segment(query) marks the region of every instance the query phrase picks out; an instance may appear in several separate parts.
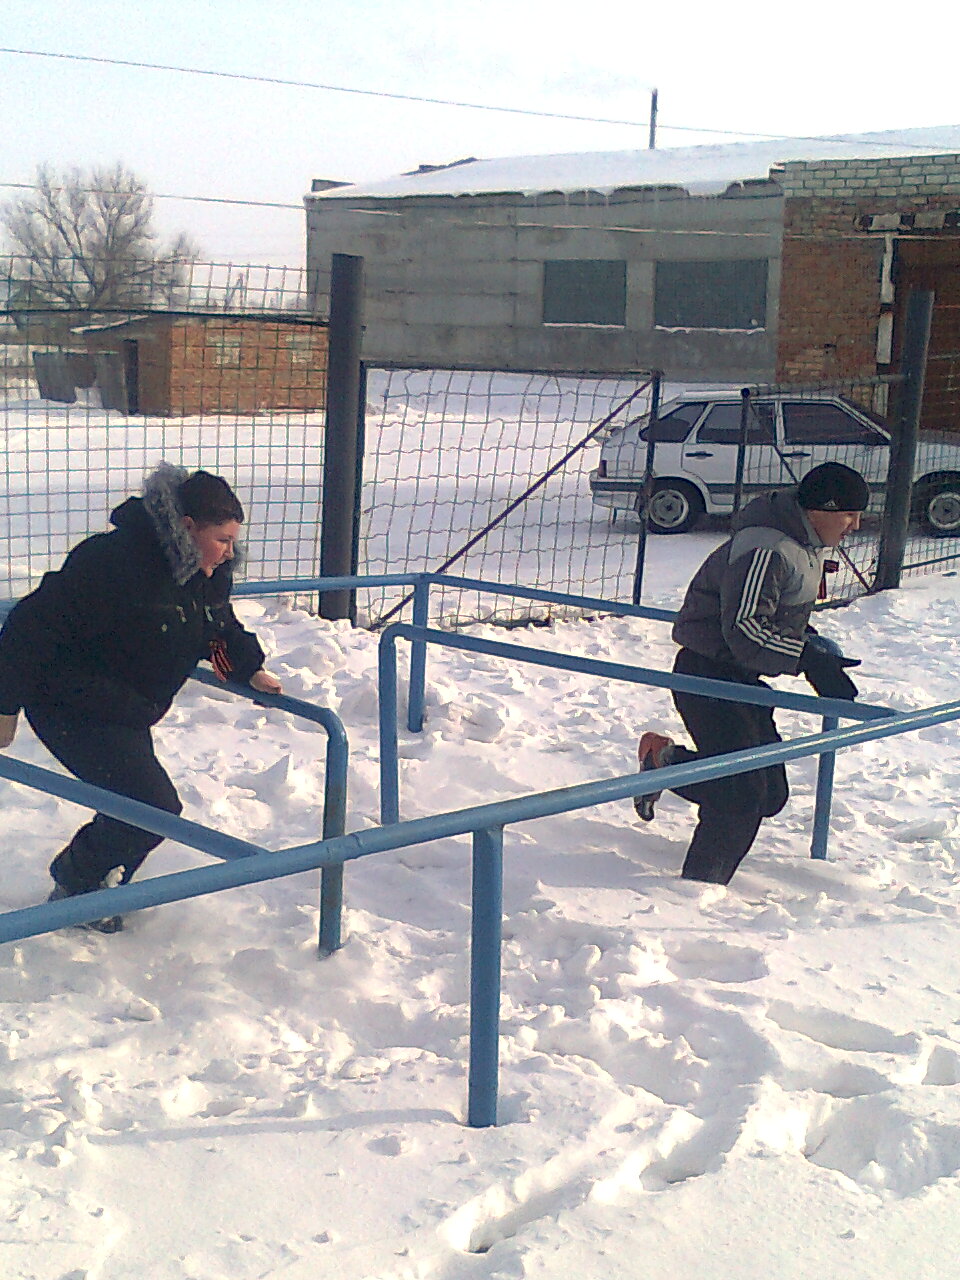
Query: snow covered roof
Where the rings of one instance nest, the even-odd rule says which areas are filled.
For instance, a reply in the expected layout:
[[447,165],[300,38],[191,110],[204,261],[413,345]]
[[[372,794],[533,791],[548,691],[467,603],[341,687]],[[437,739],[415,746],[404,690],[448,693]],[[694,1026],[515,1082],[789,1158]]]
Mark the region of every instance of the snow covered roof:
[[343,186],[309,195],[308,200],[321,201],[363,197],[372,198],[509,193],[533,195],[550,191],[569,192],[587,190],[607,192],[629,187],[681,187],[692,195],[718,195],[735,182],[765,180],[774,166],[791,161],[872,159],[960,152],[960,124],[928,128],[811,139],[784,139],[687,147],[470,160],[369,183]]

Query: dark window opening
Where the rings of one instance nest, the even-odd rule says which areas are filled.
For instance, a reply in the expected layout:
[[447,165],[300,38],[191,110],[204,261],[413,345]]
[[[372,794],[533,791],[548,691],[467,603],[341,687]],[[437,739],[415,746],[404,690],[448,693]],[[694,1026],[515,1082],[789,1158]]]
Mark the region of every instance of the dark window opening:
[[836,405],[807,402],[788,402],[783,404],[784,434],[786,444],[851,444],[884,445],[888,442],[880,433]]
[[562,324],[592,324],[624,327],[626,317],[626,265],[624,261],[600,260],[566,260],[544,262],[543,305],[543,322]]
[[[740,440],[742,408],[740,404],[717,404],[710,412],[697,433],[697,444],[707,443],[738,445]],[[746,427],[746,444],[775,444],[775,417],[773,405],[753,402],[749,408]]]
[[[699,418],[705,406],[705,402],[688,402],[665,414],[657,420],[653,432],[654,442],[681,442],[688,436],[691,428]],[[649,424],[640,431],[640,438],[647,441],[650,437],[651,431]]]
[[766,297],[768,264],[765,259],[724,261],[663,261],[656,264],[655,287],[655,326],[663,328],[726,329],[752,330],[764,328],[766,323]]

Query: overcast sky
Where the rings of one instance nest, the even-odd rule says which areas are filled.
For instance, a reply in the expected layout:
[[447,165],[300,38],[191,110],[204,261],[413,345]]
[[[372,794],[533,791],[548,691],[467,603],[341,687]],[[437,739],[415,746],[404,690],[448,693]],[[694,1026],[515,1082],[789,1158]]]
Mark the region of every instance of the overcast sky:
[[[299,204],[313,177],[366,181],[468,156],[483,157],[646,148],[651,86],[659,88],[661,147],[736,140],[707,128],[756,135],[820,135],[956,123],[957,12],[944,5],[933,32],[920,11],[884,1],[866,6],[847,0],[811,0],[801,7],[751,0],[729,6],[697,0],[651,5],[639,0],[481,0],[97,0],[2,0],[0,45],[15,49],[165,64],[366,90],[366,95],[0,52],[1,183],[30,182],[39,163],[84,167],[122,160],[160,193]],[[304,215],[298,209],[250,210],[161,199],[156,208],[162,230],[187,230],[212,260],[301,263]],[[386,93],[638,122],[636,126],[558,120],[372,96]],[[18,194],[0,187],[0,200]]]

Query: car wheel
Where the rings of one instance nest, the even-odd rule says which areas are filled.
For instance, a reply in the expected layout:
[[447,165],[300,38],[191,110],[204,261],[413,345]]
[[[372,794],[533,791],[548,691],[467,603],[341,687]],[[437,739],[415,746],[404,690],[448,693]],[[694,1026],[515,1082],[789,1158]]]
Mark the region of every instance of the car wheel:
[[935,536],[960,536],[960,480],[940,482],[927,488],[923,493],[920,504],[920,515],[923,526],[927,532]]
[[678,534],[690,530],[704,510],[702,498],[694,487],[682,481],[662,480],[656,483],[648,510],[650,531],[660,534]]

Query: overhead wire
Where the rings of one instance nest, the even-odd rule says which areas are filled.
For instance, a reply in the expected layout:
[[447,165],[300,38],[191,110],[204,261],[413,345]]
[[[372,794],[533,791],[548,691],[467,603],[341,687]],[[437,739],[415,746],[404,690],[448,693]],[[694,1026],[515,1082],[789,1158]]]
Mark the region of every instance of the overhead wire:
[[[649,129],[649,119],[635,120],[546,111],[527,108],[463,101],[383,90],[366,89],[326,83],[145,61],[66,53],[56,51],[0,47],[0,54],[62,60],[204,76],[215,78],[356,95],[384,99],[569,121]],[[657,129],[678,132],[704,133],[725,136],[766,140],[837,141],[836,135],[788,135],[759,131],[722,129],[710,126],[671,125],[658,120]],[[871,145],[897,147],[923,151],[938,144],[891,141],[873,141]]]

